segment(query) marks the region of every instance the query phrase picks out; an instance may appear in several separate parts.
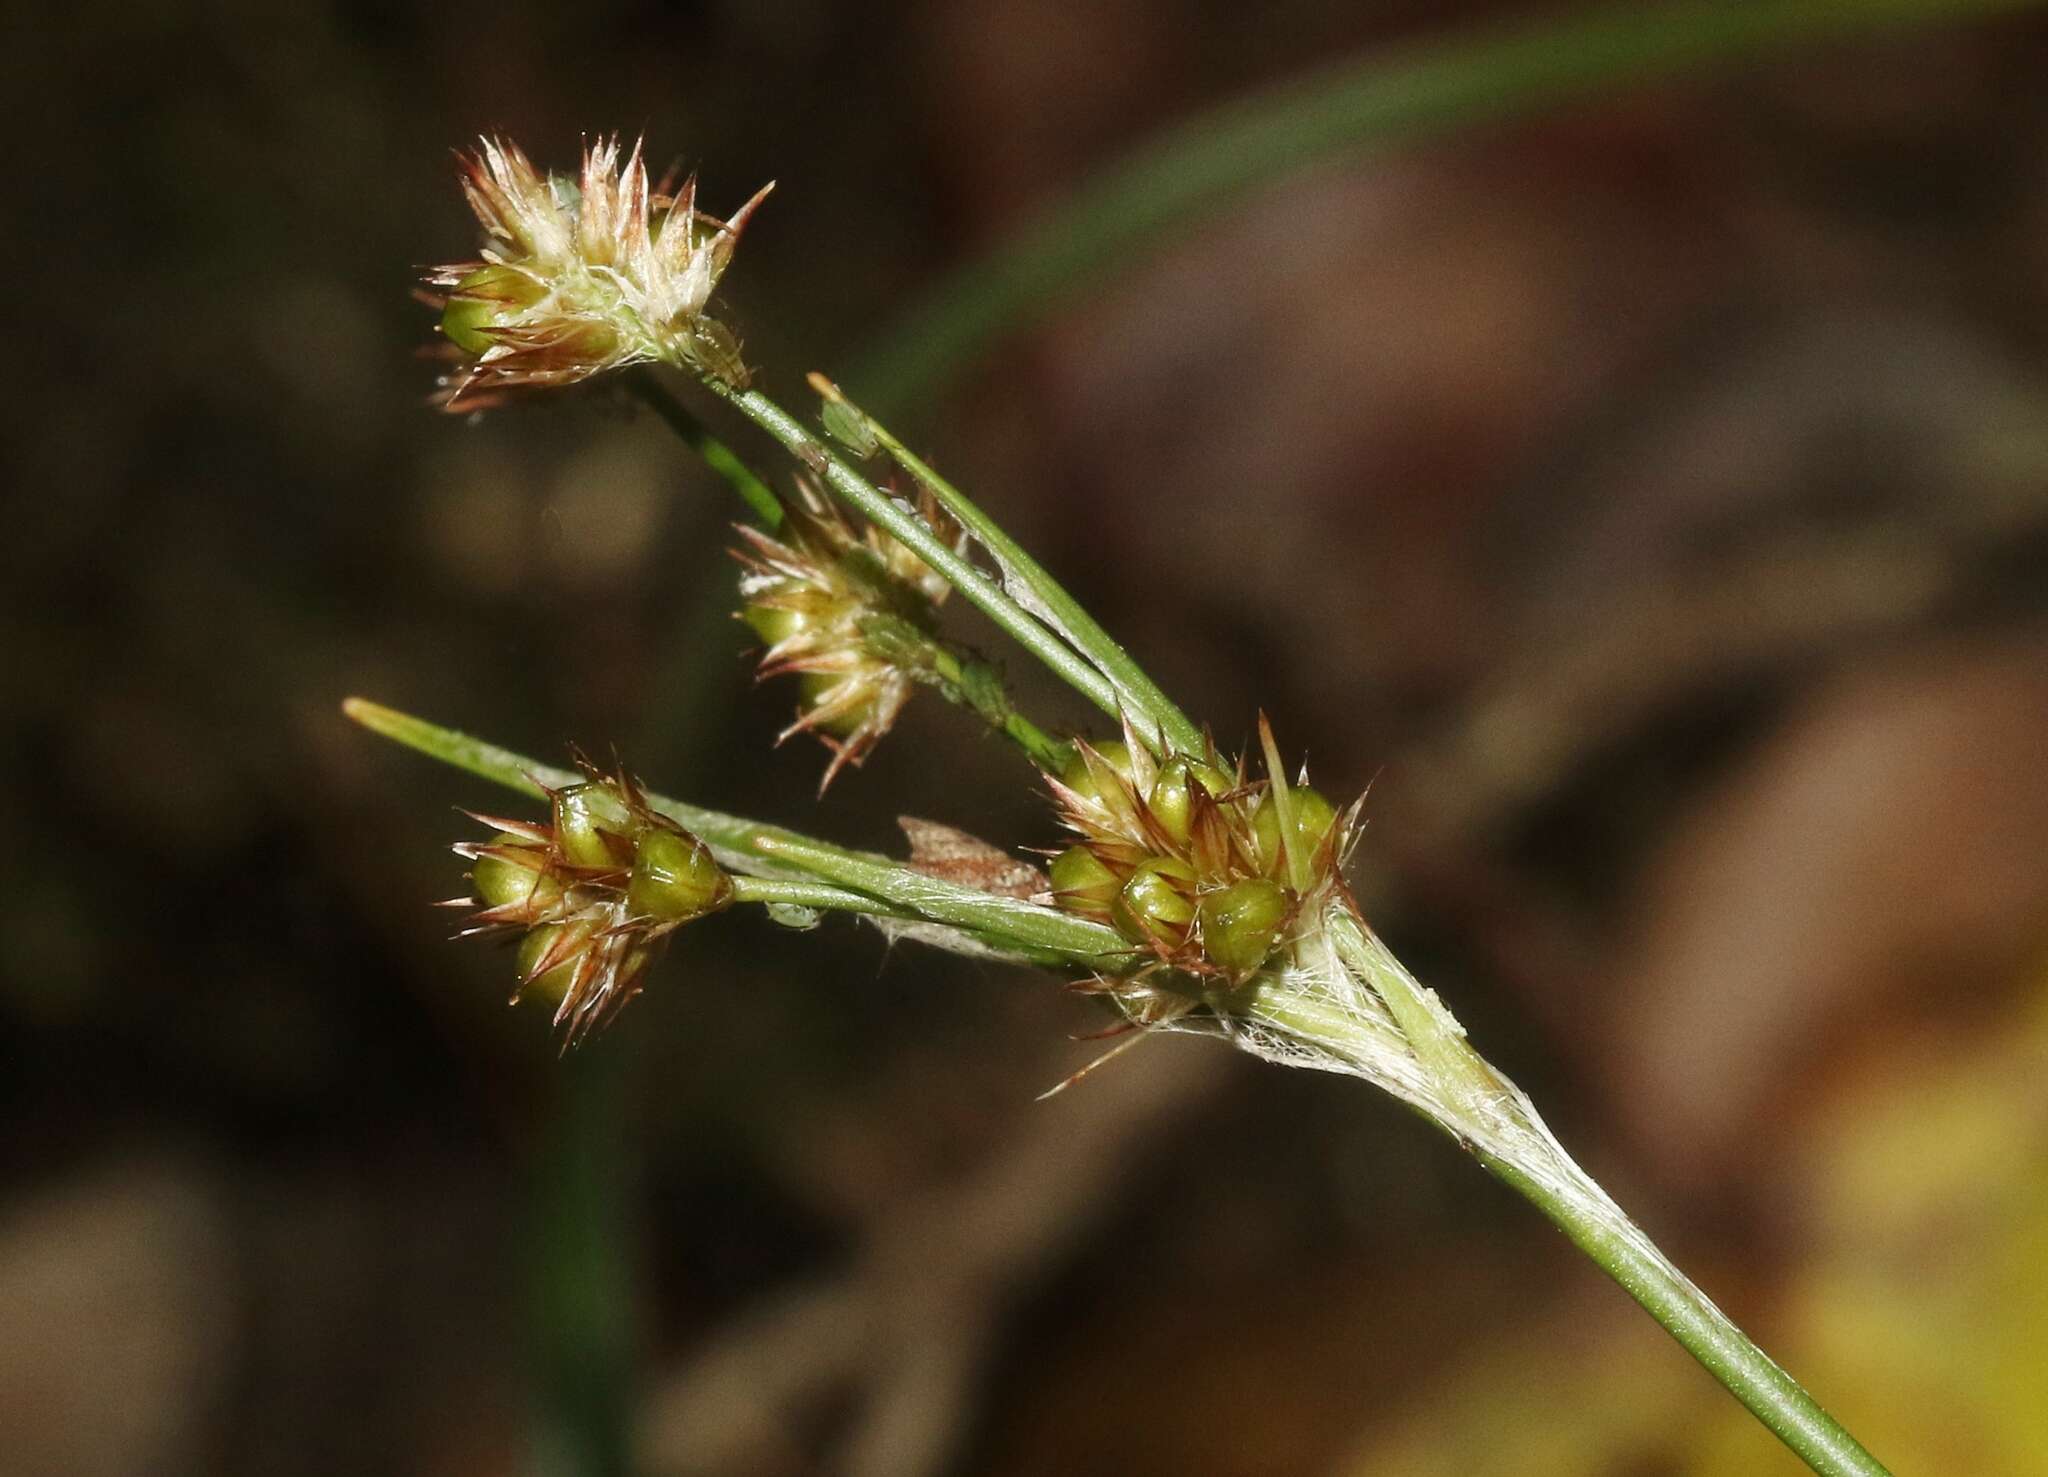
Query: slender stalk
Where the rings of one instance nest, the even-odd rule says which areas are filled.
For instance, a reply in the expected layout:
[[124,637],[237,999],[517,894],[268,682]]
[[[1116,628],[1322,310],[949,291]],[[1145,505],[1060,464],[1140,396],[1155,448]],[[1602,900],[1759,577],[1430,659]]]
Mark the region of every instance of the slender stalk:
[[970,650],[933,635],[917,623],[888,612],[878,612],[862,619],[860,629],[866,651],[892,664],[912,678],[937,690],[947,701],[970,710],[994,731],[1013,741],[1042,771],[1061,774],[1074,755],[1071,744],[1048,733],[1016,709],[999,669]]
[[[974,709],[992,729],[1016,743],[1036,765],[1057,774],[1071,755],[1071,746],[1052,736],[1015,709],[996,669],[965,649],[918,633],[919,651],[900,655],[914,658],[905,669],[942,692],[948,701]],[[643,366],[626,373],[628,391],[650,408],[715,472],[724,478],[771,532],[780,526],[785,516],[780,500],[768,485],[721,441],[656,378],[651,369]],[[892,649],[881,654],[896,659],[900,653]]]
[[629,392],[667,424],[750,508],[759,522],[770,531],[779,528],[785,515],[778,495],[729,447],[719,439],[658,380],[651,369],[644,366],[628,371],[623,378]]
[[987,257],[963,267],[887,330],[845,378],[863,397],[891,413],[917,401],[1005,333],[1043,318],[1085,289],[1144,258],[1160,238],[1213,219],[1233,199],[1324,160],[1440,134],[1620,86],[1753,60],[1830,40],[2026,8],[2037,0],[1695,0],[1691,3],[1621,6],[1585,16],[1516,23],[1444,40],[1384,49],[1321,73],[1231,101],[1143,146],[1086,182],[1062,204]]
[[1718,1381],[1821,1477],[1889,1477],[1888,1470],[1649,1242],[1630,1222],[1617,1227],[1611,1214],[1551,1186],[1507,1160],[1477,1148],[1474,1155],[1490,1172],[1520,1193],[1632,1297]]
[[916,915],[891,908],[876,898],[829,884],[782,878],[766,878],[742,875],[733,878],[733,901],[742,904],[785,905],[820,910],[856,912],[869,915],[911,919]]
[[1041,564],[973,501],[921,459],[883,425],[844,396],[830,380],[815,373],[808,378],[813,390],[854,417],[904,471],[934,494],[940,503],[988,552],[1011,582],[1030,591],[1050,625],[1081,651],[1120,692],[1127,710],[1154,723],[1169,744],[1180,752],[1198,754],[1204,749],[1202,732],[1127,652]]
[[[545,799],[549,791],[582,782],[585,776],[574,770],[548,765],[516,752],[357,696],[343,701],[344,715],[371,731],[439,761],[536,799]],[[754,847],[762,836],[790,838],[818,850],[855,858],[865,855],[764,823],[695,806],[664,796],[649,794],[649,804],[704,840],[724,865],[776,871]]]
[[1308,1046],[1355,1065],[1464,1144],[1488,1170],[1523,1196],[1628,1293],[1723,1386],[1821,1477],[1889,1477],[1886,1469],[1684,1275],[1555,1140],[1526,1096],[1470,1047],[1455,1020],[1345,904],[1328,919],[1328,936],[1343,964],[1385,1007],[1397,1032],[1390,1034],[1386,1022],[1308,994],[1269,990],[1251,1004],[1253,1017]]
[[[1113,930],[1052,908],[951,883],[923,874],[887,857],[850,850],[787,829],[708,810],[650,792],[647,803],[703,839],[725,867],[747,875],[734,879],[743,900],[840,909],[959,930],[979,943],[1044,964],[1091,973],[1116,971],[1128,955],[1128,945]],[[370,730],[440,761],[539,800],[555,788],[582,781],[579,772],[541,764],[528,757],[355,696],[342,704],[345,715]],[[765,884],[770,880],[792,884],[786,897]],[[800,896],[796,884],[813,890]]]
[[904,908],[926,921],[1004,937],[1018,944],[1060,956],[1073,965],[1094,972],[1130,957],[1130,944],[1112,929],[1068,913],[935,878],[899,865],[862,859],[783,834],[756,836],[755,847],[763,855]]
[[778,441],[792,455],[823,479],[834,493],[916,553],[976,607],[1059,676],[1113,718],[1122,712],[1116,687],[1037,618],[937,536],[910,509],[881,491],[816,437],[797,419],[759,391],[738,388],[708,376],[703,382]]

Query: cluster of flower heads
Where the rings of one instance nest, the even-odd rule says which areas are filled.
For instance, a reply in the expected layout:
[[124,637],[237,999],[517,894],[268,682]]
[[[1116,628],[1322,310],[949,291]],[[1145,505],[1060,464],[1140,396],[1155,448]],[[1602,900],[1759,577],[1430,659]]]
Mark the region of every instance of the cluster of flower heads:
[[427,278],[443,311],[440,328],[456,366],[444,380],[441,403],[450,410],[478,409],[509,389],[566,385],[615,368],[647,361],[686,365],[742,385],[746,377],[734,337],[705,310],[750,215],[773,186],[764,187],[727,221],[697,211],[694,178],[651,187],[639,141],[622,161],[619,139],[600,139],[585,148],[579,180],[540,173],[516,144],[487,138],[462,159],[464,192],[487,236],[479,259],[432,268]]
[[551,821],[546,825],[481,815],[472,817],[499,832],[491,842],[458,844],[454,850],[473,864],[470,877],[477,896],[452,900],[450,906],[477,908],[463,934],[520,932],[514,1002],[530,992],[556,1001],[555,1023],[568,1047],[606,1025],[640,990],[642,980],[676,927],[731,905],[734,885],[701,840],[650,808],[638,783],[624,773],[605,777],[585,762],[586,782],[550,791]]
[[[895,722],[916,680],[904,663],[912,652],[930,649],[936,612],[952,588],[912,550],[872,524],[857,532],[841,509],[808,480],[798,479],[798,497],[785,505],[785,522],[775,534],[738,524],[744,547],[732,551],[743,567],[740,616],[766,644],[757,673],[763,679],[794,672],[801,680],[798,716],[778,737],[778,743],[802,731],[814,734],[832,753],[819,793],[848,765],[857,766]],[[935,533],[964,550],[965,541],[927,492],[920,502],[920,514]]]
[[[1051,861],[1052,896],[1062,908],[1112,925],[1149,962],[1131,977],[1142,1005],[1147,981],[1163,982],[1157,999],[1169,1014],[1188,1004],[1187,984],[1201,991],[1234,989],[1254,977],[1289,940],[1301,919],[1315,917],[1330,896],[1342,890],[1341,866],[1356,835],[1359,803],[1340,813],[1304,780],[1286,781],[1262,718],[1269,775],[1249,781],[1243,759],[1226,766],[1211,741],[1203,755],[1157,759],[1127,732],[1124,741],[1095,745],[1076,740],[1076,758],[1061,776],[1047,776],[1064,825],[1081,839]],[[1128,983],[1115,987],[1131,1000]]]

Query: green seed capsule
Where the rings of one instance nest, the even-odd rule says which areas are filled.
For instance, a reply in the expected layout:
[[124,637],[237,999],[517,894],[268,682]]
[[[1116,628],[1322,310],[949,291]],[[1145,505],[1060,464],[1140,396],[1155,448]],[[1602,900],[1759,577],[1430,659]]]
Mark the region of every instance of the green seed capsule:
[[510,312],[539,300],[543,290],[526,275],[511,268],[493,265],[481,268],[458,283],[446,304],[440,326],[444,335],[466,353],[479,355],[491,348],[497,340],[485,330],[498,324]]
[[1194,791],[1201,783],[1185,756],[1176,756],[1161,766],[1147,801],[1149,810],[1164,832],[1176,843],[1185,843],[1189,835]]
[[1239,978],[1257,970],[1271,953],[1292,904],[1288,891],[1268,878],[1247,879],[1202,896],[1198,906],[1203,951],[1213,964]]
[[1192,868],[1174,858],[1152,857],[1141,863],[1121,888],[1112,907],[1112,919],[1119,931],[1134,942],[1156,941],[1171,948],[1183,943],[1196,912],[1191,893],[1196,879]]
[[[1311,786],[1298,785],[1289,789],[1296,845],[1304,858],[1311,857],[1323,842],[1335,820],[1335,811],[1327,799]],[[1277,872],[1283,864],[1277,808],[1269,791],[1262,800],[1253,820],[1259,862],[1268,872]]]
[[[1100,798],[1095,779],[1085,759],[1077,751],[1060,776],[1061,782],[1069,789],[1087,798]],[[1127,744],[1119,739],[1090,745],[1097,757],[1125,779],[1130,779],[1133,771],[1130,751]]]
[[673,922],[687,921],[723,907],[732,894],[732,883],[702,842],[684,832],[652,828],[640,841],[627,891],[627,904],[630,914]]
[[1101,913],[1108,909],[1119,888],[1116,874],[1086,846],[1077,845],[1067,849],[1054,859],[1049,869],[1050,878],[1059,903],[1071,910]]
[[[543,909],[560,900],[562,892],[561,884],[540,867],[530,867],[489,854],[476,857],[470,876],[478,898],[490,908],[519,905],[534,909]],[[499,837],[499,844],[514,842],[519,838]]]
[[[578,965],[578,957],[573,954],[522,986],[522,995],[541,998],[552,1004],[560,1001],[572,984]],[[517,950],[516,963],[519,979],[525,982],[533,969],[540,964],[563,931],[560,926],[548,926],[532,930],[523,937]]]
[[[853,704],[825,719],[811,724],[810,729],[844,739],[849,738],[859,730],[873,712],[873,702],[871,698]],[[801,674],[799,684],[799,700],[801,709],[807,712],[820,706],[845,679],[845,674],[832,672],[808,672]]]
[[801,612],[780,607],[755,604],[744,607],[740,617],[763,642],[772,647],[801,632],[809,622]]
[[624,866],[630,858],[630,819],[623,805],[602,785],[592,783],[573,786],[557,794],[554,819],[557,843],[566,860],[579,867],[610,868]]

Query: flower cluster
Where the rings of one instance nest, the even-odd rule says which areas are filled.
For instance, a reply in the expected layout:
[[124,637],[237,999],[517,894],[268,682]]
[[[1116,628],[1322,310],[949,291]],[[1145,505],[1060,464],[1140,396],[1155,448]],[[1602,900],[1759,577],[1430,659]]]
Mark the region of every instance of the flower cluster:
[[[801,731],[815,734],[833,753],[820,785],[821,794],[845,765],[857,765],[895,722],[916,679],[912,668],[935,641],[936,611],[952,588],[914,552],[872,524],[858,533],[839,507],[806,480],[798,479],[798,496],[786,504],[784,525],[774,535],[741,524],[737,529],[746,546],[732,552],[745,568],[739,589],[745,603],[739,615],[767,645],[759,661],[760,678],[797,673],[801,682],[798,717],[778,736],[778,743]],[[927,494],[919,508],[928,526],[964,548],[964,542]]]
[[705,311],[748,218],[773,185],[763,188],[727,221],[701,213],[695,207],[695,178],[651,188],[638,141],[622,164],[615,137],[586,146],[579,181],[544,175],[512,143],[487,138],[462,159],[464,191],[487,237],[479,259],[432,268],[427,279],[443,312],[440,329],[458,366],[445,380],[441,403],[451,411],[481,407],[508,389],[569,384],[627,364],[657,362],[684,365],[742,385],[747,377],[733,335]]
[[1358,805],[1340,813],[1304,780],[1287,783],[1262,718],[1268,765],[1267,779],[1249,782],[1243,760],[1226,766],[1211,742],[1202,756],[1176,755],[1160,761],[1127,733],[1125,741],[1095,745],[1076,740],[1076,758],[1062,776],[1047,776],[1066,827],[1082,839],[1053,859],[1050,870],[1054,899],[1062,908],[1112,925],[1136,950],[1153,958],[1150,975],[1188,976],[1200,990],[1235,989],[1253,978],[1288,941],[1299,919],[1315,916],[1330,895],[1342,889],[1341,866],[1356,831]]
[[473,863],[470,877],[477,896],[453,900],[451,906],[476,907],[465,934],[520,931],[516,1001],[529,991],[557,1002],[554,1021],[567,1047],[605,1025],[639,992],[643,978],[676,927],[731,904],[734,886],[702,841],[650,808],[638,783],[625,774],[605,778],[586,764],[587,782],[550,791],[551,823],[544,825],[490,816],[473,817],[499,833],[491,842],[457,844],[455,851]]

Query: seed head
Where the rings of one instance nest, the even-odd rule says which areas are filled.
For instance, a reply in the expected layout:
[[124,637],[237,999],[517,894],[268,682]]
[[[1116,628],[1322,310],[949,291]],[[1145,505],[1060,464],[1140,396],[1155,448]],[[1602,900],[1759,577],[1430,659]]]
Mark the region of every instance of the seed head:
[[[732,551],[743,567],[741,617],[766,644],[757,671],[761,680],[792,672],[801,676],[799,715],[778,737],[778,743],[801,731],[815,734],[833,754],[820,785],[820,794],[847,764],[856,766],[894,724],[915,683],[913,664],[932,649],[938,609],[951,587],[914,552],[877,527],[857,532],[842,511],[810,482],[800,479],[777,536],[743,525],[736,528],[745,546]],[[920,511],[934,531],[965,546],[928,494]]]
[[621,164],[620,141],[615,137],[587,145],[578,180],[540,173],[515,143],[487,137],[461,159],[463,190],[486,235],[480,258],[433,268],[426,277],[443,312],[440,328],[455,366],[443,380],[442,406],[453,411],[481,408],[511,389],[565,385],[626,365],[651,361],[686,366],[742,385],[747,377],[731,332],[705,312],[748,218],[773,186],[764,187],[727,221],[697,211],[695,178],[650,188],[639,140]]
[[520,933],[515,1003],[529,991],[554,1000],[565,1049],[608,1024],[641,988],[642,979],[678,926],[731,904],[733,883],[700,840],[650,808],[638,783],[623,772],[607,777],[585,762],[586,782],[550,791],[551,821],[544,825],[506,818],[474,816],[497,833],[493,841],[459,843],[453,850],[473,863],[470,875],[476,896],[452,900],[451,906],[475,908],[464,934]]
[[1287,784],[1262,717],[1268,775],[1248,782],[1244,762],[1225,763],[1210,741],[1204,753],[1157,760],[1135,738],[1095,745],[1077,739],[1074,760],[1060,776],[1047,776],[1065,826],[1081,840],[1056,856],[1049,869],[1054,900],[1065,909],[1109,924],[1152,962],[1131,978],[1142,1005],[1149,980],[1192,979],[1200,989],[1237,988],[1259,973],[1302,918],[1313,916],[1330,892],[1342,888],[1341,865],[1356,832],[1357,804],[1340,814],[1304,781]]

